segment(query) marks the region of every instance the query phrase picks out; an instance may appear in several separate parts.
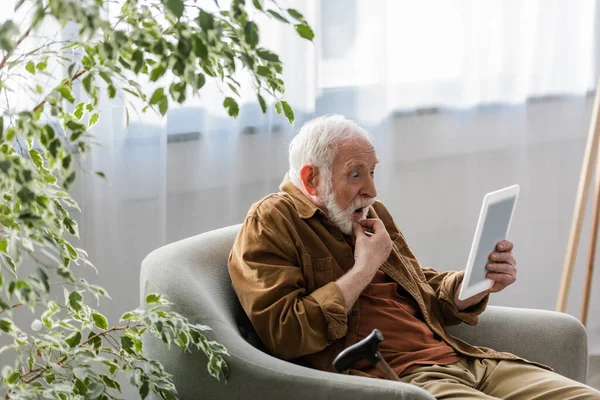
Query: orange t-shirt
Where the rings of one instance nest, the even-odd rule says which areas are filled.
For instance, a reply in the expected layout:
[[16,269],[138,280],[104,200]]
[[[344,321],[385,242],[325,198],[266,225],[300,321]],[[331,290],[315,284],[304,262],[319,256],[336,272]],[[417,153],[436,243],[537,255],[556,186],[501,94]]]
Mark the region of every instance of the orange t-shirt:
[[[384,338],[379,347],[381,353],[384,359],[399,376],[405,375],[420,365],[445,364],[455,363],[459,360],[458,354],[445,342],[430,329],[421,319],[422,315],[415,300],[383,272],[379,270],[371,282],[364,290],[359,297],[360,311],[357,340],[362,340],[376,328],[383,334]],[[354,368],[378,377],[384,376],[366,360],[361,360]]]

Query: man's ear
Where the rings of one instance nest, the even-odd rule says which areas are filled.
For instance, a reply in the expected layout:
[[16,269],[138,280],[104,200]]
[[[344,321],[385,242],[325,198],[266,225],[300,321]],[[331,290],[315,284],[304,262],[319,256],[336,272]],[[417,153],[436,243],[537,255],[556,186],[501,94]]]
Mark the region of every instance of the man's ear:
[[318,188],[320,180],[320,176],[316,167],[312,165],[304,165],[300,171],[300,178],[304,188],[307,193],[312,196],[318,195]]

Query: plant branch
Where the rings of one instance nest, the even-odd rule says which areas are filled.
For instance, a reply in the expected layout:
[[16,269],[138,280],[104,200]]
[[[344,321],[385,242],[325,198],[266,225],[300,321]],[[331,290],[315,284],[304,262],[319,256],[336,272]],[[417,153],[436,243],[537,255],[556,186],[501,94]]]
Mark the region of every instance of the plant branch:
[[[24,305],[25,304],[20,302],[15,304],[14,304],[9,308],[13,309],[20,306]],[[0,314],[7,310],[8,309],[0,309]]]
[[[84,346],[94,339],[98,337],[108,335],[112,332],[125,330],[125,329],[129,328],[129,323],[125,326],[114,326],[107,330],[98,333],[81,342],[79,346]],[[35,375],[32,376],[26,379],[23,378],[31,373],[28,373],[20,378],[24,382],[22,383],[28,384],[32,382],[41,377],[46,370],[51,368],[50,366],[46,366],[40,370],[36,371]],[[57,361],[57,364],[62,366],[62,364],[69,358],[65,354],[61,359]],[[137,327],[142,326],[142,324],[138,324]]]
[[[33,28],[33,26],[31,26],[18,38],[12,51],[13,51],[28,37],[31,32]],[[12,53],[13,52],[7,52],[0,62],[0,71],[4,68],[6,64],[8,59]]]
[[[85,69],[80,71],[71,78],[64,83],[63,86],[67,86],[87,72]],[[44,99],[38,104],[33,108],[33,112],[37,111],[46,103],[46,99]]]

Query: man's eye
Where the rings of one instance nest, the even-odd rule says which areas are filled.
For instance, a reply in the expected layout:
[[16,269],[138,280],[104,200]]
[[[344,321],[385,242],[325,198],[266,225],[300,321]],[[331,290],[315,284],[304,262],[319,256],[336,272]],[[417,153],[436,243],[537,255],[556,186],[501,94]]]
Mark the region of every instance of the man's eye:
[[355,171],[355,172],[350,173],[350,177],[354,179],[356,179],[360,177],[360,176],[359,172]]
[[373,169],[371,169],[370,172],[371,175],[373,176],[375,172],[375,170]]

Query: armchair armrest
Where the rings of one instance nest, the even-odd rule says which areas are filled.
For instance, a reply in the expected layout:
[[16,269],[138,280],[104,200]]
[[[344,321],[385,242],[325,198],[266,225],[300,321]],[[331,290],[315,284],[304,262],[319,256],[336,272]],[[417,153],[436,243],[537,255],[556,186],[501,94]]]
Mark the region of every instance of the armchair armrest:
[[553,367],[555,372],[585,384],[587,377],[588,354],[586,330],[578,320],[570,315],[552,311],[493,306],[489,306],[480,317],[479,323],[475,326],[470,326],[463,324],[446,328],[447,332],[474,345],[489,347],[499,351],[509,352],[525,359]]

